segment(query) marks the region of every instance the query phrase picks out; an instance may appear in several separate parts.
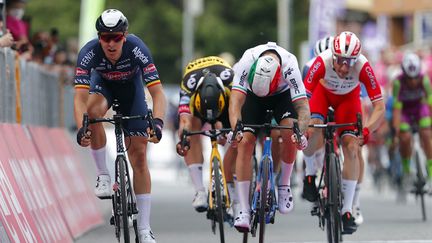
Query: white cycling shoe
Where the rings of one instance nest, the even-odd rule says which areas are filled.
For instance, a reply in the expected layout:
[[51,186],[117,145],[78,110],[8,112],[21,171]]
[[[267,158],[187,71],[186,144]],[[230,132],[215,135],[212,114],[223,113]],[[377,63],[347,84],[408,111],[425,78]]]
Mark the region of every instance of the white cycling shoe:
[[203,212],[207,211],[208,206],[207,197],[207,193],[204,191],[197,191],[193,200],[192,205],[195,209],[195,210],[199,212]]
[[139,234],[139,242],[142,243],[156,243],[156,241],[152,231],[147,229],[143,229],[145,230],[140,230],[138,234]]
[[294,207],[292,191],[290,186],[278,186],[278,208],[280,213],[282,214],[286,214],[292,211]]
[[111,183],[110,176],[108,175],[102,175],[104,174],[97,176],[97,180],[96,185],[94,191],[95,195],[100,198],[104,198],[112,196],[111,195]]
[[357,226],[361,225],[364,221],[364,219],[362,215],[361,211],[359,207],[353,207],[352,211],[353,213],[354,221]]
[[251,217],[249,212],[245,211],[239,211],[239,212],[235,219],[234,223],[234,227],[240,232],[249,232],[250,230],[250,219]]

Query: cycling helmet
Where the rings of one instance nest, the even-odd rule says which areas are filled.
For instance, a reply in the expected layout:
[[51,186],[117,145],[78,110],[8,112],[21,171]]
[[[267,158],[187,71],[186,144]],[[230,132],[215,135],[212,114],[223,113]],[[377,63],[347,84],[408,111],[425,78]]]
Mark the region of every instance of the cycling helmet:
[[209,122],[215,122],[220,116],[224,110],[226,106],[227,102],[225,94],[225,88],[223,84],[222,80],[213,73],[206,73],[198,82],[193,103],[194,107],[193,107],[197,114],[198,113],[200,117]]
[[333,43],[331,46],[331,48],[333,55],[342,57],[347,58],[351,58],[355,59],[360,55],[361,49],[361,45],[360,41],[354,33],[347,31],[343,32],[342,31],[339,35],[334,38]]
[[96,28],[98,32],[126,32],[128,28],[128,22],[127,18],[123,15],[123,13],[118,10],[114,9],[106,9],[97,20],[96,23]]
[[322,52],[330,48],[330,47],[333,43],[333,39],[335,39],[331,36],[327,36],[317,41],[315,45],[314,51],[314,55],[317,56]]
[[264,97],[265,96],[270,95],[276,91],[277,89],[281,74],[281,69],[279,61],[273,57],[269,55],[265,55],[260,57],[255,61],[251,67],[249,74],[248,81],[250,88],[254,94],[260,97]]
[[405,54],[402,60],[401,66],[404,74],[405,75],[411,78],[416,78],[420,75],[421,65],[421,61],[418,55],[414,53],[408,53],[406,54]]

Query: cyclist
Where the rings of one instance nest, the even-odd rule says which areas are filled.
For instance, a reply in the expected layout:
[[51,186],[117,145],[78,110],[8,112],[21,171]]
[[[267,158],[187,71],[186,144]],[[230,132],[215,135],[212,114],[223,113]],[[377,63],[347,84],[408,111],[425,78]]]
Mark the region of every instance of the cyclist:
[[412,152],[412,132],[414,128],[418,128],[419,135],[421,140],[421,144],[426,156],[430,182],[432,179],[432,146],[431,142],[432,134],[431,130],[432,100],[432,89],[428,75],[422,72],[420,57],[414,53],[406,53],[403,57],[401,67],[402,72],[393,82],[393,126],[395,130],[395,141],[399,146],[400,153],[402,158],[403,173],[408,176],[410,172],[410,159]]
[[[304,163],[305,167],[305,176],[303,180],[303,184],[304,184],[302,196],[309,201],[313,202],[317,200],[317,191],[315,191],[316,186],[311,188],[310,184],[315,183],[317,168],[321,168],[324,161],[325,152],[324,150],[324,146],[323,146],[313,154],[311,159]],[[364,170],[364,160],[363,155],[360,150],[359,156],[360,160],[360,176],[355,190],[355,194],[353,202],[353,214],[355,217],[355,223],[359,225],[363,223],[363,216],[360,209],[360,184],[363,178]],[[314,48],[314,57],[306,63],[303,69],[303,79],[305,78],[311,66],[315,61],[318,55],[327,50],[331,48],[334,38],[333,36],[327,36],[317,41]],[[361,100],[363,96],[367,97],[366,89],[364,87],[361,83]]]
[[[145,115],[148,110],[145,98],[144,85],[146,85],[153,100],[155,130],[151,132],[146,121],[128,121],[123,127],[129,132],[124,135],[131,139],[126,139],[128,154],[134,174],[133,179],[134,189],[139,213],[137,218],[140,242],[154,243],[155,241],[150,225],[151,189],[151,180],[146,157],[147,141],[158,143],[162,137],[163,119],[165,112],[166,100],[157,69],[153,61],[149,50],[142,40],[132,34],[128,34],[128,22],[125,16],[118,9],[108,9],[103,12],[96,22],[96,27],[99,37],[89,41],[79,52],[75,76],[74,114],[77,126],[81,126],[83,113],[87,112],[90,119],[103,117],[112,104],[114,99],[119,100],[121,113],[125,115]],[[88,126],[90,131],[85,131],[82,126],[77,132],[77,142],[84,147],[91,145],[91,152],[95,160],[98,176],[95,191],[96,196],[101,197],[110,196],[111,179],[107,168],[105,154],[106,138],[103,126],[99,123]],[[147,136],[154,133],[154,136]]]
[[[357,227],[352,216],[353,199],[357,182],[360,175],[360,145],[368,143],[369,133],[375,131],[379,126],[384,115],[385,109],[380,87],[368,61],[361,53],[361,42],[353,32],[345,31],[335,37],[330,50],[326,50],[318,56],[304,79],[305,87],[310,98],[311,120],[312,124],[322,124],[327,116],[328,107],[332,106],[335,111],[335,123],[347,123],[356,122],[356,113],[361,112],[360,93],[360,83],[364,83],[373,107],[373,111],[362,131],[363,136],[359,140],[355,135],[355,127],[345,127],[337,130],[341,140],[344,163],[342,174],[342,192],[344,196],[342,214],[343,232],[349,234],[355,232]],[[308,129],[309,145],[304,151],[304,158],[307,164],[313,163],[315,151],[319,150],[323,145],[323,138],[322,131],[315,129]],[[306,191],[310,191],[314,198],[318,197],[315,183],[306,179],[304,187],[310,187]]]
[[[309,107],[303,83],[301,81],[301,76],[295,56],[272,41],[246,50],[239,62],[234,66],[235,76],[230,100],[229,115],[231,127],[235,128],[238,120],[246,124],[264,124],[266,110],[274,110],[273,114],[277,124],[292,126],[293,119],[298,118],[300,130],[305,132],[310,118]],[[234,225],[241,232],[250,231],[250,213],[249,192],[251,177],[251,158],[255,145],[256,137],[259,132],[254,129],[245,127],[244,133],[238,133],[231,146],[237,146],[236,170],[237,182],[236,190],[240,208],[236,215]],[[307,146],[307,141],[305,137],[298,138],[299,144],[294,143],[297,139],[290,130],[281,130],[284,149],[281,153],[281,175],[278,184],[278,201],[279,211],[284,214],[290,212],[294,207],[290,181],[291,174],[297,151],[296,144],[300,150]]]
[[[215,56],[208,56],[191,61],[186,67],[184,73],[181,85],[179,107],[178,106],[179,120],[179,138],[184,128],[189,131],[194,130],[201,130],[205,123],[217,120],[216,124],[216,128],[229,127],[228,112],[228,102],[234,73],[230,65],[222,58]],[[179,155],[184,156],[185,162],[188,167],[190,175],[195,191],[195,196],[191,205],[199,212],[204,212],[208,209],[207,194],[203,182],[202,173],[203,159],[202,146],[200,136],[192,136],[187,138],[190,144],[182,149],[181,144],[177,144],[177,151]],[[230,146],[224,156],[224,164],[230,165],[236,155],[236,150]],[[233,184],[229,184],[230,195],[234,195]],[[219,141],[223,145],[226,140],[222,137]],[[206,88],[211,86],[211,92],[207,93]]]

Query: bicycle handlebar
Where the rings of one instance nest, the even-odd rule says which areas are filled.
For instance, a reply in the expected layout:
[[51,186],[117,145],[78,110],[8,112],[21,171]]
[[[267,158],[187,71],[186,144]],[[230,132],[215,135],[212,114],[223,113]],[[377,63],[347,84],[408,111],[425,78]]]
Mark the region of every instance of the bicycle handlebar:
[[348,123],[340,123],[330,122],[323,124],[312,124],[308,125],[309,127],[314,128],[318,128],[322,129],[333,128],[331,129],[345,127],[350,126],[354,126],[356,127],[358,131],[357,132],[358,134],[356,135],[361,136],[362,134],[362,120],[361,113],[357,113],[357,120],[356,122]]
[[196,131],[191,131],[183,130],[182,132],[181,139],[180,143],[182,148],[184,148],[189,145],[188,140],[187,142],[186,137],[190,136],[199,135],[203,135],[212,138],[216,138],[220,135],[222,134],[226,134],[232,131],[232,129],[228,128],[223,128],[221,129],[215,129]]

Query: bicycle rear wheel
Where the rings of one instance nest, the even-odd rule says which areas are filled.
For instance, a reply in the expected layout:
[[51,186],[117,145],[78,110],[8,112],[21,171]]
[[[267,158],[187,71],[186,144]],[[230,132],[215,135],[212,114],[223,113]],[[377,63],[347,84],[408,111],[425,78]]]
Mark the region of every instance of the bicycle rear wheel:
[[128,194],[126,184],[126,161],[124,158],[120,157],[117,162],[118,166],[119,186],[120,184],[119,192],[120,190],[120,197],[121,213],[120,211],[121,219],[121,224],[120,224],[123,228],[124,243],[129,243],[130,241],[129,229],[128,214]]
[[219,230],[221,243],[225,243],[224,234],[224,213],[225,209],[223,200],[222,196],[223,186],[222,188],[223,179],[221,180],[222,176],[220,172],[220,164],[218,159],[214,158],[213,161],[214,178],[215,186],[216,198],[216,203],[215,215],[219,225]]
[[259,212],[259,222],[260,226],[259,235],[259,243],[264,243],[264,237],[265,233],[267,204],[268,196],[268,192],[267,188],[269,187],[268,183],[269,177],[269,165],[270,161],[269,161],[268,157],[267,157],[263,159],[262,164],[263,162],[262,169],[263,167],[261,178],[261,183],[260,194],[261,196]]
[[416,196],[420,196],[422,215],[422,220],[426,222],[426,212],[424,194],[426,193],[424,189],[424,185],[426,184],[426,180],[425,176],[423,172],[422,164],[420,160],[420,156],[418,151],[416,151],[415,154],[415,161],[417,173],[417,180],[415,183]]
[[335,154],[329,154],[329,161],[326,176],[327,188],[328,192],[327,207],[328,212],[327,213],[327,223],[326,221],[327,229],[327,237],[329,243],[340,243],[340,228],[341,226],[339,209],[340,207],[340,191],[338,183],[338,178],[340,178],[340,172],[338,175],[337,165],[338,161]]

